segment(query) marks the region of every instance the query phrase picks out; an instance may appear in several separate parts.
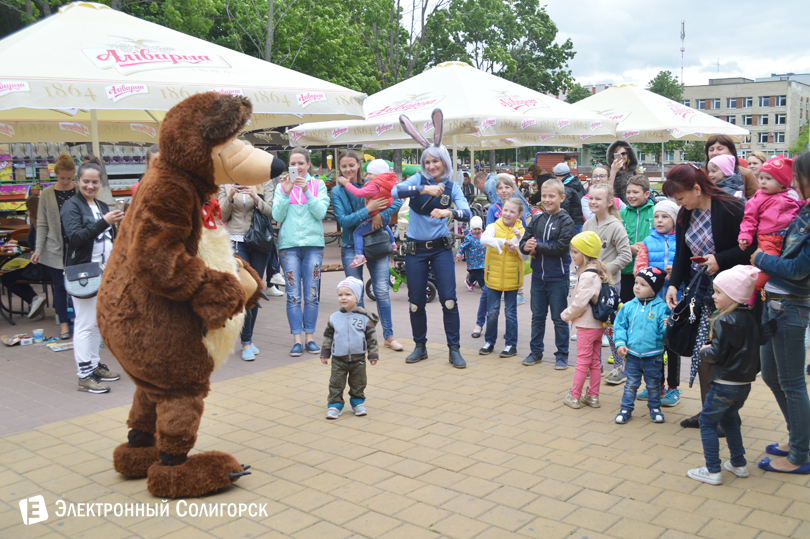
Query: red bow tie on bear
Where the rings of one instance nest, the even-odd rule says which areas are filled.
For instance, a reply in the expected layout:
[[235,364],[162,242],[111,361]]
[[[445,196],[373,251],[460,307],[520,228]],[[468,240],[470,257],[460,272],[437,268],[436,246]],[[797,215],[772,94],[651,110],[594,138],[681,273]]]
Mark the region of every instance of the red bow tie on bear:
[[202,206],[203,226],[209,229],[216,229],[217,225],[216,224],[215,218],[222,222],[222,214],[218,199],[211,199]]

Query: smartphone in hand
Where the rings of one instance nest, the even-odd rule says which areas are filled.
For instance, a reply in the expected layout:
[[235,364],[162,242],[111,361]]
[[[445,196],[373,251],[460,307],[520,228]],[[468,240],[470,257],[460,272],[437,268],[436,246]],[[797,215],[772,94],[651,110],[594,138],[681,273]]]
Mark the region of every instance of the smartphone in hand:
[[294,181],[299,175],[299,170],[297,166],[293,166],[289,167],[289,176],[291,181]]
[[690,260],[699,264],[703,263],[707,261],[707,259],[708,258],[699,256],[697,257],[690,257]]

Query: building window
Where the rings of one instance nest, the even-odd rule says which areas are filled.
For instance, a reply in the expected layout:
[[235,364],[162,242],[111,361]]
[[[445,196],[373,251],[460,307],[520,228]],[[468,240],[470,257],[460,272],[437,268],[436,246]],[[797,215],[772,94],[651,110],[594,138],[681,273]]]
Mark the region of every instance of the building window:
[[640,152],[637,154],[639,162],[643,162],[646,160],[646,156],[645,153],[641,152]]
[[753,115],[743,115],[742,118],[742,125],[745,126],[752,126],[753,124]]
[[786,114],[784,113],[778,113],[780,114],[775,114],[775,125],[786,125]]
[[776,96],[776,101],[775,106],[778,107],[785,107],[787,103],[787,96]]
[[737,98],[727,98],[727,108],[730,109],[736,109],[737,107]]
[[767,143],[768,143],[768,132],[761,132],[759,133],[758,134],[758,142],[762,144]]
[[696,107],[694,107],[698,110],[705,110],[705,99],[696,99]]
[[750,144],[752,139],[750,135],[746,135],[748,136],[744,136],[743,143]]
[[746,98],[741,98],[743,99],[743,103],[742,108],[752,108],[753,106],[753,98],[751,97],[744,97]]
[[759,99],[759,107],[769,107],[770,105],[770,97],[768,96],[760,96]]
[[785,141],[785,133],[783,132],[776,132],[775,135],[774,142],[777,143],[784,143]]
[[761,114],[763,115],[759,115],[758,124],[763,126],[769,124],[769,115],[765,114]]
[[665,153],[665,157],[666,161],[670,162],[674,161],[674,153],[670,151],[669,151]]
[[689,107],[691,107],[691,100],[682,100],[681,103],[683,105]]
[[716,110],[721,108],[721,99],[717,98],[711,100],[711,109]]
[[737,125],[736,122],[736,116],[728,116],[727,118],[727,122],[733,125]]

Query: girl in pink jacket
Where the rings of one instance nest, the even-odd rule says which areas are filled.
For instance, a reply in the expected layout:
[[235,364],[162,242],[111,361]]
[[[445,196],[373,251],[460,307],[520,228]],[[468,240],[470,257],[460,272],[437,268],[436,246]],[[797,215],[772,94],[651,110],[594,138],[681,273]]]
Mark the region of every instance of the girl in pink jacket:
[[[759,181],[760,187],[755,196],[747,202],[738,240],[741,249],[746,249],[753,241],[753,237],[756,236],[759,248],[769,255],[780,256],[786,228],[800,212],[800,203],[788,193],[793,177],[792,160],[779,156],[768,161],[759,168]],[[770,277],[766,274],[761,272],[755,286],[755,294],[761,290]]]

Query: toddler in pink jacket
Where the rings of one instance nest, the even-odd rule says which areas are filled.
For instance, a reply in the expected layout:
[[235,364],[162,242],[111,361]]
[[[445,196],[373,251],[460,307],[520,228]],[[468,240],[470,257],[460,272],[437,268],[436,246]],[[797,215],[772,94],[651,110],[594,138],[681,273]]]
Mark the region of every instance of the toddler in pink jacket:
[[[759,168],[759,180],[760,188],[746,204],[745,211],[738,240],[740,248],[744,250],[753,242],[753,237],[756,236],[759,248],[768,254],[775,256],[780,255],[786,229],[800,211],[800,203],[788,193],[793,177],[792,160],[779,156],[768,161]],[[761,272],[754,288],[757,292],[761,290],[770,277]]]

